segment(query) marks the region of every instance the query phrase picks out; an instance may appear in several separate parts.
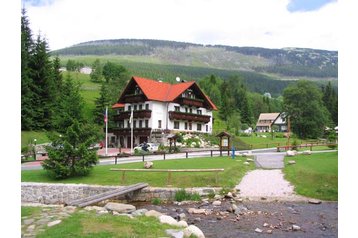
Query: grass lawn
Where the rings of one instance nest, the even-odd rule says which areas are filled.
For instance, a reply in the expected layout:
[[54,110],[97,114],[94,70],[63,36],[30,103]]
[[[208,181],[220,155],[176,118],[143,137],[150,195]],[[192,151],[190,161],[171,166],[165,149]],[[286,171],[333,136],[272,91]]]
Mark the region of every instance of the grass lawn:
[[30,216],[34,216],[40,213],[42,209],[41,207],[36,207],[22,206],[21,209],[21,217]]
[[[215,181],[215,172],[176,173],[172,173],[171,184],[174,187],[191,187],[214,186],[218,186],[231,188],[238,184],[239,182],[248,170],[254,169],[254,163],[248,166],[243,164],[244,160],[242,159],[231,159],[231,157],[209,157],[205,158],[200,158],[154,161],[154,168],[159,169],[185,169],[208,168],[224,168],[225,171],[219,173],[219,180],[217,185]],[[89,175],[85,177],[76,177],[63,180],[54,180],[48,177],[45,170],[22,171],[22,182],[37,182],[60,183],[79,183],[105,185],[125,185],[143,182],[149,183],[150,186],[159,187],[165,187],[167,182],[168,173],[156,172],[126,172],[126,180],[124,184],[121,183],[122,172],[109,171],[110,168],[143,168],[143,162],[136,163],[133,163],[121,165],[107,165],[95,166]]]
[[50,142],[46,134],[48,132],[44,131],[21,131],[21,147],[27,146],[29,143],[33,143],[34,139],[38,140],[37,141],[36,143],[39,144]]
[[[102,215],[98,215],[94,212],[85,211],[81,212],[77,211],[57,225],[52,227],[45,227],[44,231],[39,232],[36,236],[38,238],[67,238],[84,237],[88,238],[127,237],[166,237],[165,230],[176,228],[166,224],[161,224],[157,218],[151,217],[140,216],[132,219],[124,216],[114,216],[110,214]],[[34,207],[22,207],[21,209],[26,211],[35,210],[40,212],[42,208]],[[32,214],[33,218],[36,214]]]
[[320,153],[309,155],[298,155],[294,157],[285,157],[285,163],[290,160],[296,160],[296,165],[288,165],[284,168],[285,178],[295,186],[295,190],[298,194],[318,199],[336,201],[338,200],[338,152],[334,152],[330,153]]

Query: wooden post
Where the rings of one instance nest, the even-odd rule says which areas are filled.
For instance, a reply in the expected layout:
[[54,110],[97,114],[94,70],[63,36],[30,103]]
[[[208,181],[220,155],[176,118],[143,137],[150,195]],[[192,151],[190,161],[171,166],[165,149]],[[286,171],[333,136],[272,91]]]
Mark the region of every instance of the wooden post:
[[164,161],[165,159],[165,151],[163,155],[164,157]]
[[188,158],[188,152],[186,152],[186,158]]
[[209,151],[211,152],[211,157],[213,157],[213,150]]
[[115,156],[115,163],[117,166],[117,160],[118,156],[119,155]]
[[122,183],[126,182],[125,181],[125,172],[127,171],[123,171],[122,176]]
[[145,155],[143,153],[142,158],[143,163],[144,161],[144,159]]
[[168,171],[168,176],[167,185],[170,185],[171,181],[171,171]]

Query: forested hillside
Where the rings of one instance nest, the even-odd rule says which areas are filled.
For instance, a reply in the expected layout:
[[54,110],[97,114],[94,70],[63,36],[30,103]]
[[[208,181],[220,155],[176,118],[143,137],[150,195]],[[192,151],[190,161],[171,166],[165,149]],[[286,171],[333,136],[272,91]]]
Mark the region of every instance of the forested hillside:
[[148,62],[148,60],[161,64],[172,65],[179,65],[234,70],[239,70],[254,71],[274,74],[278,77],[285,77],[332,78],[337,79],[338,75],[338,52],[322,50],[297,48],[271,49],[255,47],[243,47],[219,45],[205,45],[171,41],[157,40],[119,39],[117,40],[105,40],[86,42],[82,43],[63,49],[51,52],[56,55],[75,55],[79,56],[90,55],[101,56],[108,55],[120,57],[128,56],[138,62]]

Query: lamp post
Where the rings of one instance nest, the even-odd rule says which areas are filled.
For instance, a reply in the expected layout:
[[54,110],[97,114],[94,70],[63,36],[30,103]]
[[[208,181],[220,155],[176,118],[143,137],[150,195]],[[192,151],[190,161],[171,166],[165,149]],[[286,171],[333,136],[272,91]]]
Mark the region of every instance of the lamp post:
[[36,144],[37,140],[35,137],[34,141],[33,154],[34,160],[36,160]]

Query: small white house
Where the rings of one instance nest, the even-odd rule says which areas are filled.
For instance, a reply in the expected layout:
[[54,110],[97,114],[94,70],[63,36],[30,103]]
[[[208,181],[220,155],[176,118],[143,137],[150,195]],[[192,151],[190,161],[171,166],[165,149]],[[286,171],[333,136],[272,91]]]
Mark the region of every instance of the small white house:
[[274,125],[278,127],[278,131],[281,132],[286,132],[287,130],[287,124],[285,116],[285,113],[261,113],[259,117],[258,121],[256,125],[256,131],[259,132],[271,132],[272,126]]

